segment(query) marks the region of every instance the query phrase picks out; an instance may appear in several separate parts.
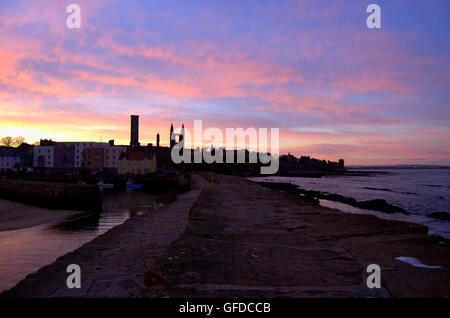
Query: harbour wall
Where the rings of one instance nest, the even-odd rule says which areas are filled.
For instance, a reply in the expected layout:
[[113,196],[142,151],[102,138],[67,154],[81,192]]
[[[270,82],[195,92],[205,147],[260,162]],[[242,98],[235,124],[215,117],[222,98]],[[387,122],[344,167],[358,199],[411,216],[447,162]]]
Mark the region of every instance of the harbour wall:
[[0,198],[37,206],[45,208],[71,210],[94,211],[100,210],[102,205],[99,191],[97,185],[70,184],[66,183],[45,182],[37,181],[14,180],[0,180]]

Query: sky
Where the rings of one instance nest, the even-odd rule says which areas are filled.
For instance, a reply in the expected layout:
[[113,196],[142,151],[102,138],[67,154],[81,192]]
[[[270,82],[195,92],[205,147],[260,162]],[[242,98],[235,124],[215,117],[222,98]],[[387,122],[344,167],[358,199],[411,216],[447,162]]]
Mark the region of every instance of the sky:
[[[391,0],[278,1],[258,0],[221,1],[181,0],[146,1],[136,0],[68,0],[0,0],[0,136],[23,136],[30,144],[44,137],[59,141],[107,141],[114,138],[116,143],[129,144],[130,114],[140,114],[140,143],[155,143],[157,131],[161,134],[161,144],[169,144],[169,123],[179,128],[183,122],[189,130],[195,120],[203,120],[203,128],[280,128],[280,152],[332,160],[344,158],[347,164],[366,165],[381,164],[450,164],[450,0],[399,1]],[[66,7],[73,2],[81,7],[81,29],[71,29],[66,27]],[[371,2],[381,6],[382,29],[368,29],[366,8]]]

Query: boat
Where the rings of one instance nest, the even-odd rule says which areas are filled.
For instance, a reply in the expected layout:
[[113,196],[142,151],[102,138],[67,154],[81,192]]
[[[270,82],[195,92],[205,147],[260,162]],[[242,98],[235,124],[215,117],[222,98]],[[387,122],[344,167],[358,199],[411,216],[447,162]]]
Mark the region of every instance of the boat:
[[126,189],[142,189],[143,187],[143,185],[141,184],[136,184],[130,179],[129,178],[126,184]]
[[102,189],[110,189],[114,188],[114,184],[104,183],[104,182],[102,179],[101,181],[97,183],[98,187]]

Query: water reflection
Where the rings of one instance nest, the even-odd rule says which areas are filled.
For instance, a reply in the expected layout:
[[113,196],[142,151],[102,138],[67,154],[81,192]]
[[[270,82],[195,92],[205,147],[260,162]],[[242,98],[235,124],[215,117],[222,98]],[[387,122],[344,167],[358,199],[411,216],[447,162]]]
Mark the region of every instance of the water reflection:
[[165,204],[156,197],[141,190],[125,191],[105,190],[102,194],[103,209],[101,213],[82,213],[76,214],[57,224],[44,224],[33,227],[17,230],[0,232],[0,292],[13,286],[27,275],[52,262],[60,256],[72,251],[112,228],[122,223],[127,219],[155,209]]

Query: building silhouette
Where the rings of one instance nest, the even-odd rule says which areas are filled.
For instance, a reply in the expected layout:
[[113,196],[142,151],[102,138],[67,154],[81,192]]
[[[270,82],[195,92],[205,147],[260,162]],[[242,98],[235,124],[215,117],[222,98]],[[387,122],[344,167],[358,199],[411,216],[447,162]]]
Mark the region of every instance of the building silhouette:
[[[162,146],[160,133],[156,134],[156,147],[151,143],[141,146],[139,140],[139,115],[130,115],[130,146],[116,145],[112,139],[108,143],[100,142],[57,142],[50,140],[41,140],[39,146],[31,146],[29,151],[23,150],[18,160],[5,151],[0,152],[0,172],[25,166],[28,159],[35,170],[44,173],[66,173],[83,174],[87,173],[128,174],[141,174],[154,173],[159,169],[163,172],[167,170],[200,171],[211,171],[244,175],[254,175],[259,174],[260,162],[249,160],[262,155],[256,152],[250,152],[246,149],[239,150],[235,149],[215,148],[212,144],[209,149],[198,147],[194,149],[185,148],[184,139],[186,131],[183,122],[180,133],[175,133],[173,122],[170,126],[170,146]],[[344,159],[335,162],[315,159],[308,156],[302,156],[298,158],[290,154],[279,156],[279,175],[294,175],[306,172],[346,172]],[[180,164],[173,162],[171,155],[173,151],[189,156],[191,161]],[[205,161],[202,155],[207,151],[213,156],[218,156],[218,162],[211,164]],[[234,163],[227,163],[225,159],[231,156],[234,160],[241,158],[244,160]],[[199,156],[200,162],[195,161]]]

